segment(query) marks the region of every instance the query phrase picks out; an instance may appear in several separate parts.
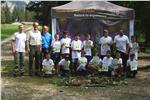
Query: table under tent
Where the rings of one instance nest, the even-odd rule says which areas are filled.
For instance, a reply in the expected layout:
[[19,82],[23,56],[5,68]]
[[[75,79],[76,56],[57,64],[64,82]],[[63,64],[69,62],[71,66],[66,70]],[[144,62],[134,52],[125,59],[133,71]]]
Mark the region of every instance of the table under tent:
[[103,34],[103,30],[106,29],[108,29],[110,34],[110,36],[114,37],[118,32],[121,28],[122,29],[124,30],[126,35],[129,36],[130,39],[133,34],[134,34],[134,9],[124,7],[116,5],[112,3],[105,1],[73,1],[66,4],[60,6],[54,7],[53,6],[51,10],[52,22],[52,35],[54,38],[54,34],[59,33],[61,36],[63,32],[64,31],[68,31],[70,34],[70,36],[73,40],[76,33],[80,33],[82,41],[84,38],[85,40],[85,34],[87,33],[91,34],[92,39],[97,46],[100,38]]

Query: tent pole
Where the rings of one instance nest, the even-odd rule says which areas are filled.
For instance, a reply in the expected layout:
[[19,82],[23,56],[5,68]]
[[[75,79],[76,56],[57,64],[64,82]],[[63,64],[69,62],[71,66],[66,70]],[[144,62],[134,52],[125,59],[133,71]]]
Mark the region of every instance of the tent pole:
[[52,29],[52,37],[54,40],[54,36],[56,33],[56,18],[53,18],[52,21],[52,27],[51,25]]
[[131,19],[129,22],[129,38],[131,41],[131,36],[134,35],[134,19]]

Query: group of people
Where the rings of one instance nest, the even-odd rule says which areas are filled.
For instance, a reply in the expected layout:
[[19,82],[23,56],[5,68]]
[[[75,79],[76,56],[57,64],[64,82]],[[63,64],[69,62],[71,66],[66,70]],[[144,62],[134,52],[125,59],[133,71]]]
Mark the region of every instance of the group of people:
[[13,70],[13,75],[17,77],[18,73],[22,76],[24,73],[24,55],[26,50],[29,54],[29,75],[32,76],[36,75],[39,76],[49,76],[54,75],[54,74],[59,76],[78,75],[87,75],[96,76],[94,75],[102,76],[106,76],[125,77],[123,76],[130,77],[135,77],[137,73],[138,61],[138,52],[139,46],[137,42],[135,35],[131,37],[131,41],[129,41],[129,39],[124,33],[122,29],[120,30],[118,35],[116,35],[113,40],[109,35],[109,31],[108,30],[104,30],[103,36],[100,38],[99,43],[99,48],[95,48],[92,40],[91,39],[91,34],[89,33],[85,35],[85,40],[83,41],[80,40],[80,34],[75,34],[74,39],[73,41],[69,36],[69,33],[66,31],[63,32],[63,37],[60,37],[60,35],[55,33],[54,40],[51,35],[48,31],[48,26],[43,26],[42,32],[41,33],[38,29],[38,23],[34,21],[33,25],[33,29],[29,31],[27,35],[24,32],[24,27],[23,25],[19,25],[19,31],[15,33],[14,34],[12,41],[12,50],[14,55],[15,65],[14,69]]

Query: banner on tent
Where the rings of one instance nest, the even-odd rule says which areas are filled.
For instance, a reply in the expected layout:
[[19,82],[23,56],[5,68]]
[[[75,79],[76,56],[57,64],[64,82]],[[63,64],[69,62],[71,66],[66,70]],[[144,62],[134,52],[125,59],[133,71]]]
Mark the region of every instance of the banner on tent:
[[94,19],[74,19],[58,18],[60,19],[56,19],[56,32],[60,34],[61,38],[62,36],[62,32],[64,31],[68,31],[70,33],[70,37],[73,39],[74,39],[74,35],[77,33],[79,33],[81,37],[81,40],[84,40],[85,38],[85,34],[89,33],[90,35],[91,33],[91,39],[94,41],[95,45],[98,45],[100,37],[104,36],[103,35],[103,31],[104,29],[108,29],[110,34],[109,34],[113,39],[115,35],[117,35],[119,30],[122,29],[124,30],[126,35],[129,36],[129,20],[119,20],[121,21],[115,20],[110,20]]

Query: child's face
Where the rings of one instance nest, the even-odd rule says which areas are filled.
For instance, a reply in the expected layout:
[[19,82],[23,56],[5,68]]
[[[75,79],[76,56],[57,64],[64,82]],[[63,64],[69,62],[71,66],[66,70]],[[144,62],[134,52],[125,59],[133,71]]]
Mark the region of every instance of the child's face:
[[116,53],[116,58],[120,58],[120,54],[118,53]]
[[90,39],[90,35],[87,35],[86,38],[86,40],[89,40]]
[[65,57],[65,60],[68,61],[70,59],[67,57]]
[[110,57],[111,55],[111,53],[107,53],[107,57]]
[[135,42],[136,39],[134,38],[136,37],[132,37],[131,40],[133,42]]
[[84,52],[81,52],[81,56],[84,57]]
[[104,36],[107,37],[108,36],[108,32],[104,32]]
[[135,59],[134,58],[134,56],[130,56],[131,60]]
[[76,37],[75,35],[75,39],[78,40],[81,38],[77,35]]
[[50,59],[50,54],[47,54],[46,57],[46,59]]
[[68,36],[67,32],[65,35],[64,33],[64,38],[68,37]]
[[95,51],[94,56],[98,56],[98,54],[100,53],[96,52]]
[[59,40],[59,35],[55,35],[55,40]]

